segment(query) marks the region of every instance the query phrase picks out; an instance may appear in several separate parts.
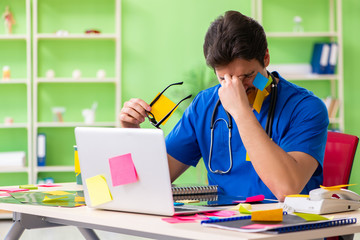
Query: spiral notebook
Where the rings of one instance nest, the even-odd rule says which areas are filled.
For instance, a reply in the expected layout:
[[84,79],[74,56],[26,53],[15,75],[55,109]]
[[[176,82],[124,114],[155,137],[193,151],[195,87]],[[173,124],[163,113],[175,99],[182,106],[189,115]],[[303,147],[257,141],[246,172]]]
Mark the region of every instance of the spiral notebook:
[[244,232],[260,232],[273,233],[275,234],[291,232],[308,230],[322,228],[332,227],[350,224],[355,224],[358,219],[348,217],[329,220],[314,221],[310,222],[300,217],[295,215],[285,214],[282,222],[267,222],[251,221],[251,215],[247,216],[236,217],[219,219],[209,220],[205,220],[201,222],[202,225],[208,227],[213,227]]
[[184,195],[203,194],[216,194],[218,191],[218,186],[216,185],[193,185],[189,186],[189,185],[184,186],[180,185],[173,185],[172,187],[172,191],[174,196],[179,195]]

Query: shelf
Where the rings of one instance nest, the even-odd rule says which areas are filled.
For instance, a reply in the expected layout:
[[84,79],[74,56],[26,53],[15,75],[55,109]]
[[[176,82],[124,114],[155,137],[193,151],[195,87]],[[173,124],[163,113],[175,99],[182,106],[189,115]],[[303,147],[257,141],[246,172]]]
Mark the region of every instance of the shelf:
[[288,74],[284,73],[286,74],[282,74],[282,77],[287,80],[292,81],[301,81],[301,80],[305,81],[312,80],[310,81],[319,80],[334,80],[338,79],[338,76],[335,74]]
[[28,172],[29,170],[29,168],[27,167],[23,167],[7,166],[0,166],[0,171],[1,173],[12,172],[12,173],[17,172]]
[[330,124],[339,123],[340,123],[340,119],[338,118],[329,118],[329,120]]
[[5,80],[0,80],[0,84],[27,84],[28,82],[28,80],[26,79],[12,79],[8,80],[4,81]]
[[54,34],[48,33],[50,34],[45,34],[41,33],[43,34],[37,34],[35,35],[35,39],[41,40],[42,39],[50,39],[48,40],[55,39],[65,39],[63,40],[72,39],[112,39],[116,40],[117,38],[118,37],[114,34],[77,34],[59,35]]
[[107,78],[103,79],[93,78],[82,78],[78,79],[70,78],[56,78],[52,79],[42,78],[38,78],[37,81],[37,83],[117,83],[117,80],[114,78]]
[[28,128],[28,124],[26,123],[14,123],[10,125],[4,124],[0,124],[0,128]]
[[295,38],[302,37],[304,38],[309,37],[338,37],[338,33],[336,32],[269,32],[265,35],[268,37],[279,37],[288,38],[297,37]]
[[115,127],[117,123],[113,122],[97,122],[93,124],[88,124],[81,122],[44,122],[40,122],[36,124],[38,128],[41,127],[81,127]]
[[27,40],[27,35],[25,34],[16,34],[12,35],[0,35],[0,40]]
[[36,169],[37,172],[74,172],[74,166],[47,166],[41,167],[37,166]]

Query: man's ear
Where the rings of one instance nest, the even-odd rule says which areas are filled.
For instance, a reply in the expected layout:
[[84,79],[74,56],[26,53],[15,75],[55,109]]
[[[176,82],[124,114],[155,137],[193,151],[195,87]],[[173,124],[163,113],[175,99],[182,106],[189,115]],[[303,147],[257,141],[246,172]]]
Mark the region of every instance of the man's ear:
[[265,68],[268,67],[268,66],[270,62],[270,58],[269,51],[267,48],[264,58],[264,66]]

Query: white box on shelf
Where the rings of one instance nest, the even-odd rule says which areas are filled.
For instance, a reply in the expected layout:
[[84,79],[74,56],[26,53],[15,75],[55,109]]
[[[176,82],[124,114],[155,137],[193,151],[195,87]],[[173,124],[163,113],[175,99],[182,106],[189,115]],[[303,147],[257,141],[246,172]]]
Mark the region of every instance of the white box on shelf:
[[0,152],[0,166],[14,166],[21,167],[25,166],[26,154],[24,151],[15,151],[11,152]]

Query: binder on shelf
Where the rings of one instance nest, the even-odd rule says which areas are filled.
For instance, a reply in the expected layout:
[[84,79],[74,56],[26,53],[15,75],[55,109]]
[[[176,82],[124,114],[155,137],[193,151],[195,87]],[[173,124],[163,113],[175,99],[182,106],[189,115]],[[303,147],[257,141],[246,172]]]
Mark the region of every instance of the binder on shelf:
[[210,220],[205,220],[201,222],[201,225],[208,227],[215,227],[225,229],[238,231],[243,232],[262,232],[279,234],[282,233],[292,232],[308,230],[338,226],[350,224],[355,224],[357,221],[357,219],[348,217],[334,219],[330,220],[310,221],[310,222],[296,215],[284,214],[283,217],[283,221],[279,222],[257,222],[251,220],[251,215],[245,216],[218,219]]
[[326,68],[326,74],[334,74],[337,62],[338,56],[338,44],[334,42],[329,44],[330,48],[330,52],[329,57],[328,64]]
[[46,158],[46,135],[42,133],[39,133],[37,137],[37,160],[38,166],[45,166]]
[[14,151],[12,152],[0,152],[0,166],[7,167],[11,166],[12,167],[23,167],[25,166],[26,158],[26,153],[23,151]]
[[312,69],[312,73],[319,74],[326,74],[326,70],[328,65],[330,52],[330,45],[326,43],[317,43],[314,45],[311,63]]
[[174,196],[179,195],[183,195],[202,194],[216,194],[218,191],[218,186],[216,185],[189,185],[183,186],[179,185],[176,185],[172,186],[172,191]]

